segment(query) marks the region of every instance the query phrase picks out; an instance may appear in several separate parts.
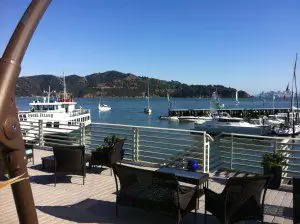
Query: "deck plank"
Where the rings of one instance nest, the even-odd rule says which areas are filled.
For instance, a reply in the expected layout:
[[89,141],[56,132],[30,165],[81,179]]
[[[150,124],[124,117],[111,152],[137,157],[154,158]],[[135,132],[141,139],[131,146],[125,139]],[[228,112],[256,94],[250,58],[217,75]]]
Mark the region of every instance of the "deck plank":
[[[42,150],[35,150],[35,166],[29,164],[28,169],[31,180],[31,185],[37,210],[39,223],[64,223],[74,223],[78,222],[83,223],[154,223],[169,223],[173,221],[170,218],[146,212],[140,209],[120,207],[120,219],[116,218],[115,213],[115,203],[116,197],[115,193],[116,189],[114,177],[110,175],[110,170],[105,170],[98,174],[99,169],[92,170],[92,173],[87,173],[85,185],[82,185],[82,178],[76,177],[72,177],[60,182],[54,188],[53,174],[40,170],[39,164],[41,164],[41,157],[51,155],[51,152]],[[264,220],[269,223],[281,223],[288,224],[292,223],[292,193],[284,191],[267,190],[266,199],[266,203],[269,207],[270,212],[264,216]],[[18,219],[10,186],[0,190],[0,224],[14,223],[18,223]],[[219,193],[224,189],[224,176],[231,176],[230,172],[219,176],[214,176],[212,173],[209,182],[209,188]],[[205,196],[199,198],[200,203],[197,218],[199,223],[203,223]],[[194,219],[193,212],[185,217],[183,224],[193,223]],[[219,223],[213,215],[208,215],[208,223]]]

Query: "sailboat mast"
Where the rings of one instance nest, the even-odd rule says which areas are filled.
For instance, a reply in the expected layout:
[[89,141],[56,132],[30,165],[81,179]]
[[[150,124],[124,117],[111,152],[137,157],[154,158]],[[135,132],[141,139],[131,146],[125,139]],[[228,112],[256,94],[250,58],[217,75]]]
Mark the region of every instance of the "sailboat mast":
[[64,91],[63,95],[64,93],[64,101],[66,101],[67,95],[66,86],[65,75],[63,72],[63,79]]
[[51,95],[50,88],[50,84],[48,87],[48,98],[47,96],[48,100],[47,98],[48,104],[50,101],[50,93]]
[[296,119],[297,121],[298,113],[298,95],[297,91],[296,74],[297,59],[297,55],[296,53],[296,57],[294,65],[293,77],[292,94],[292,114],[293,118],[292,116],[293,121],[292,119],[293,131],[293,135],[291,136],[295,137],[295,121],[294,110],[293,106],[294,102],[293,95],[294,97],[293,89],[295,85],[295,89],[296,93],[295,92],[297,103]]
[[150,96],[149,93],[149,79],[148,81],[148,98],[147,96],[148,100],[148,108],[150,108],[149,101]]
[[[296,106],[297,104],[296,114],[295,119],[296,117],[296,123],[298,123],[298,113],[299,115],[298,110],[299,107],[298,102],[298,94],[297,85],[296,76],[297,60],[297,53],[296,56],[294,67],[294,74],[293,74],[295,82],[295,89],[296,103],[297,101]],[[295,131],[295,126],[293,129],[294,133]]]
[[298,109],[298,95],[297,86],[296,75],[297,61],[297,53],[296,56],[294,67],[294,73],[295,87],[295,92],[297,104],[297,111]]

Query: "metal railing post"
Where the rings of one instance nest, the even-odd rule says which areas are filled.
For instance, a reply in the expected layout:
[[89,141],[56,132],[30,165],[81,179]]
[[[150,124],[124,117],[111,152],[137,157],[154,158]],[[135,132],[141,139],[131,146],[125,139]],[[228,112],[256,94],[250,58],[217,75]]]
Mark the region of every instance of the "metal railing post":
[[203,172],[205,173],[209,173],[210,157],[210,143],[207,139],[207,135],[205,132],[203,135]]
[[274,147],[273,150],[275,154],[277,150],[277,138],[276,137],[272,140],[274,140]]
[[85,140],[86,136],[85,131],[85,124],[84,123],[80,123],[80,139],[79,144],[81,145],[85,145]]
[[39,146],[44,146],[44,140],[43,125],[43,120],[38,120],[38,142]]
[[133,153],[132,157],[133,156],[132,160],[134,161],[138,161],[139,159],[139,128],[135,127],[133,127]]
[[203,160],[202,164],[203,168],[203,172],[206,173],[206,135],[204,132],[203,137]]
[[231,134],[231,149],[230,164],[230,168],[232,171],[233,167],[233,155],[234,145],[233,138],[233,134]]

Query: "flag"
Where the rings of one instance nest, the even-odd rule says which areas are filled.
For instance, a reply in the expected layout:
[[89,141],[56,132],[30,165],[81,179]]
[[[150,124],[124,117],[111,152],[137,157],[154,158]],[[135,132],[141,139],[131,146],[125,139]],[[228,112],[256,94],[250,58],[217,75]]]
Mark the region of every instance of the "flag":
[[289,90],[289,82],[286,89],[286,92],[290,91]]

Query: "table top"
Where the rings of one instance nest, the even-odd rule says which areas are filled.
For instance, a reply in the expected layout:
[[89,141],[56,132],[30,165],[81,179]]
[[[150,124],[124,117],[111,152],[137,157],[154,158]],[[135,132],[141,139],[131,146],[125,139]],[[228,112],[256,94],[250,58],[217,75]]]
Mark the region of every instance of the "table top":
[[201,180],[206,181],[209,177],[209,175],[208,174],[195,172],[183,170],[172,168],[167,167],[163,167],[156,170],[159,172],[170,173],[174,174],[178,177],[180,177],[186,179],[190,179],[198,181]]

